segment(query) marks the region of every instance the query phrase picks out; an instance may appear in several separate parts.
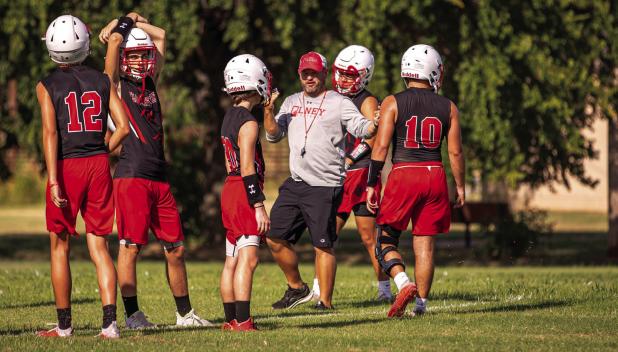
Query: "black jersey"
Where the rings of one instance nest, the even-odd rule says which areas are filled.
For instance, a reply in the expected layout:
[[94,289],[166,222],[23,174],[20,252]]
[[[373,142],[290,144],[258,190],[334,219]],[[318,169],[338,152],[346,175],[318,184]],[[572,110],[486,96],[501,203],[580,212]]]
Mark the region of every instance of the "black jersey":
[[54,107],[56,119],[56,127],[58,131],[58,159],[77,158],[106,153],[106,147],[104,141],[107,128],[107,119],[109,103],[110,83],[108,76],[87,66],[78,65],[57,69],[41,81],[51,98]]
[[435,93],[430,89],[410,88],[395,95],[398,111],[393,140],[392,163],[410,162],[441,161],[441,145],[443,138],[447,135],[450,125],[450,118],[451,104],[450,100]]
[[[363,138],[358,138],[346,131],[345,136],[345,151],[346,155],[350,155],[358,145],[362,142]],[[366,98],[373,97],[375,96],[372,93],[365,89],[350,99],[352,100],[360,113],[362,105]],[[350,166],[350,170],[355,169],[365,168],[369,166],[370,160],[370,154],[368,154]]]
[[[238,139],[239,131],[243,124],[249,121],[257,121],[255,117],[245,108],[241,107],[231,107],[225,114],[221,129],[221,141],[223,145],[225,154],[230,170],[228,175],[233,176],[240,176],[240,149],[238,143]],[[255,148],[255,169],[260,181],[264,182],[264,174],[265,168],[261,145],[258,137]]]
[[120,80],[122,102],[128,115],[131,133],[122,141],[122,147],[114,178],[143,178],[158,181],[166,181],[166,163],[164,153],[164,133],[162,123],[162,111],[154,82],[149,76],[144,83],[146,88],[142,89],[142,82],[124,78]]

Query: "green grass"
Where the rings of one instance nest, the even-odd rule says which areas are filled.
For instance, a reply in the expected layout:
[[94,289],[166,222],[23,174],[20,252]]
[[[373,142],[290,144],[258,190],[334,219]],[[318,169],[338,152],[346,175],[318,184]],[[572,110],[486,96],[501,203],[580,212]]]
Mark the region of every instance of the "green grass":
[[[252,308],[261,331],[256,333],[231,333],[213,329],[174,330],[168,327],[174,322],[174,304],[164,279],[164,267],[162,262],[141,262],[138,266],[140,289],[140,306],[155,322],[168,328],[143,332],[122,331],[123,339],[116,341],[101,341],[93,337],[97,332],[100,321],[100,308],[94,271],[89,263],[82,261],[73,263],[73,317],[77,335],[67,340],[38,339],[33,332],[56,320],[47,262],[12,262],[0,262],[0,349],[8,351],[60,351],[64,350],[165,351],[254,351],[261,350],[296,351],[315,350],[362,351],[527,350],[616,350],[618,346],[618,267],[482,268],[440,267],[436,273],[429,313],[422,317],[390,320],[385,317],[388,306],[372,302],[375,292],[371,270],[367,265],[339,265],[334,303],[338,309],[332,313],[317,313],[307,305],[289,311],[274,312],[269,305],[282,294],[284,287],[283,276],[274,264],[265,264],[258,267],[255,281]],[[223,316],[218,290],[218,278],[222,263],[188,263],[192,303],[201,316],[220,324]],[[302,269],[305,280],[310,280],[312,267],[305,264]]]

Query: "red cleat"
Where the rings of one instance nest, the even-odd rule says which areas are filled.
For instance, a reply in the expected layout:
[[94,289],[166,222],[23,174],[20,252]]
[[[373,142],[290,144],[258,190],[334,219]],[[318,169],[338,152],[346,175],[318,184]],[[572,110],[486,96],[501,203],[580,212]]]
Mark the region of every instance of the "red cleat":
[[388,312],[387,315],[389,318],[396,317],[401,317],[404,313],[407,306],[415,297],[417,292],[417,288],[414,283],[410,283],[405,285],[397,295],[395,300]]
[[222,329],[223,331],[234,330],[238,323],[237,323],[236,319],[233,319],[233,320],[229,322],[225,322],[222,326]]
[[255,325],[251,316],[248,320],[240,323],[237,322],[235,326],[233,328],[234,331],[256,331],[258,330]]
[[73,329],[69,328],[64,330],[60,329],[57,326],[52,329],[39,331],[35,334],[40,337],[68,337],[72,336]]

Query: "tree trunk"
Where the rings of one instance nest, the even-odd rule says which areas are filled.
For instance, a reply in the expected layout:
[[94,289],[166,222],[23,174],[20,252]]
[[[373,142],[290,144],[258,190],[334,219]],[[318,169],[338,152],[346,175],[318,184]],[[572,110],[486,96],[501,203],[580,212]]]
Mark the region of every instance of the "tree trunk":
[[608,219],[609,223],[608,242],[608,256],[614,259],[618,259],[618,120],[615,118],[609,118],[608,155],[608,162],[609,204]]

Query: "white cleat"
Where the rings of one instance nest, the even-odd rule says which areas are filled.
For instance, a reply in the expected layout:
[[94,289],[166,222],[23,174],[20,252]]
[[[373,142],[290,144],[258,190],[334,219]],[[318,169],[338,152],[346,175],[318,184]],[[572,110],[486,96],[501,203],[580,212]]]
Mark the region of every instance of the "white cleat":
[[214,327],[215,325],[207,320],[200,318],[195,312],[193,308],[191,311],[184,316],[182,316],[176,311],[176,327],[198,327],[200,326],[205,327]]
[[382,302],[392,303],[394,300],[394,296],[389,292],[378,292],[377,301]]
[[156,328],[156,325],[148,321],[146,315],[141,311],[137,311],[130,316],[125,318],[125,324],[127,329],[137,330],[140,329]]
[[421,305],[415,304],[415,306],[411,314],[413,317],[416,316],[421,316],[425,314],[427,309],[426,305]]
[[102,329],[100,334],[96,336],[106,339],[116,339],[120,338],[120,332],[118,328],[117,323],[118,322],[114,321],[106,328]]

